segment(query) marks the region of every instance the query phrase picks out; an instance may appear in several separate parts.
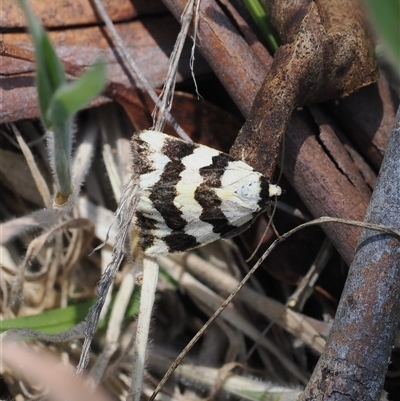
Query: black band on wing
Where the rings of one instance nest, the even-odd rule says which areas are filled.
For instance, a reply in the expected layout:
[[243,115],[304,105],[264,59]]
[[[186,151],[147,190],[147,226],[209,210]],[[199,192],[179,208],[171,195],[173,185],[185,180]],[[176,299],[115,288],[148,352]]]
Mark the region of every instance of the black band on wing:
[[185,168],[182,162],[183,158],[192,154],[197,146],[188,142],[172,139],[165,142],[162,151],[170,160],[166,166],[159,180],[153,187],[149,197],[155,207],[163,218],[167,226],[174,231],[170,234],[162,238],[171,252],[176,252],[188,250],[200,245],[194,236],[185,233],[184,229],[187,223],[182,216],[182,212],[174,205],[174,200],[177,195],[176,187],[181,178],[180,175]]
[[226,154],[222,153],[212,158],[212,164],[201,168],[200,173],[203,178],[203,183],[195,190],[195,200],[202,206],[203,210],[200,216],[200,220],[212,224],[213,228],[213,232],[220,234],[223,236],[238,227],[232,226],[226,218],[221,209],[222,200],[215,194],[212,188],[221,188],[221,178],[230,162],[236,160]]
[[152,229],[153,230],[157,228],[157,222],[153,219],[147,217],[142,213],[136,210],[136,223],[139,228],[140,236],[140,243],[141,247],[145,250],[151,247],[154,243],[155,237],[152,233]]
[[170,160],[165,167],[163,172],[160,177],[159,181],[153,186],[149,198],[156,210],[160,213],[168,227],[173,230],[183,230],[186,224],[186,220],[182,216],[182,212],[177,208],[173,202],[177,195],[176,186],[180,180],[180,173],[186,168],[182,163],[181,159],[193,153],[196,146],[193,144],[182,141],[173,140],[169,140],[164,143],[162,151]]
[[163,238],[164,242],[166,243],[168,247],[170,252],[180,252],[189,250],[197,247],[201,245],[194,236],[187,234],[183,232],[174,232],[169,235]]
[[147,142],[141,139],[139,134],[137,134],[134,139],[132,136],[131,145],[131,149],[133,154],[134,160],[134,168],[139,176],[145,174],[149,173],[155,170],[155,165],[154,167],[152,160],[148,157],[152,152],[151,148]]

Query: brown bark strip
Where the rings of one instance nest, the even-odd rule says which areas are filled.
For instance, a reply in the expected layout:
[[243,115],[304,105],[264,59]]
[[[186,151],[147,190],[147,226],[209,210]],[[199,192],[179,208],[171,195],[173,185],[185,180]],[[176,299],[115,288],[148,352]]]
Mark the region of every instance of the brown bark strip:
[[399,103],[399,98],[391,90],[388,83],[382,76],[377,83],[361,89],[353,94],[338,101],[335,108],[336,116],[349,137],[357,146],[375,169],[379,169],[384,155],[393,123]]
[[[34,82],[34,75],[33,52],[26,49],[32,47],[28,34],[21,34],[9,33],[2,36],[3,41],[0,45],[1,62],[0,85],[0,97],[2,101],[2,108],[0,112],[0,123],[9,122],[38,117],[37,98]],[[140,87],[140,83],[129,80],[124,70],[116,58],[113,50],[103,29],[98,27],[62,30],[48,33],[56,48],[58,55],[63,61],[68,73],[72,75],[79,75],[84,71],[84,67],[92,64],[96,57],[101,54],[108,59],[108,78],[112,83],[105,93],[114,98],[121,94],[122,101],[124,94],[130,98],[125,99],[128,103],[137,96],[136,86]],[[136,21],[122,24],[118,24],[117,28],[132,55],[137,61],[140,68],[145,72],[148,79],[153,87],[158,87],[162,85],[168,70],[168,53],[172,51],[179,27],[172,16],[159,16],[143,21]],[[191,76],[189,62],[191,50],[189,46],[185,47],[179,70],[181,80]],[[201,57],[196,57],[196,63],[195,72],[199,74],[209,72],[209,68]],[[106,99],[96,99],[92,106],[104,103]],[[30,62],[21,62],[25,60]]]
[[2,39],[0,42],[0,54],[1,56],[10,57],[14,59],[15,59],[34,62],[34,59],[33,52],[29,50],[19,47],[9,43],[5,43]]
[[[400,242],[398,238],[370,230],[363,230],[336,315],[334,323],[324,351],[305,390],[301,399],[309,401],[314,400],[379,400],[400,317]],[[397,114],[397,118],[380,172],[377,184],[367,210],[365,222],[389,226],[400,230],[400,108]]]
[[[376,181],[376,176],[372,170],[364,160],[353,145],[344,135],[332,119],[326,116],[318,105],[307,107],[319,129],[319,140],[326,153],[336,165],[338,170],[343,173],[354,188],[361,193],[363,197],[370,197]],[[346,151],[344,153],[344,147]]]
[[[91,24],[102,23],[95,13],[90,0],[54,0],[50,1],[36,0],[30,0],[30,5],[34,13],[41,17],[41,23],[46,27],[57,27],[87,25]],[[165,12],[166,10],[160,0],[137,0],[133,1],[127,0],[103,0],[103,3],[111,19],[115,22],[122,21],[126,21],[144,14],[149,14]],[[2,16],[0,23],[0,28],[24,28],[26,25],[26,19],[18,3],[14,0],[2,0],[1,4]]]
[[[284,173],[314,217],[329,216],[362,221],[364,217],[369,198],[365,189],[360,192],[348,177],[339,170],[336,164],[325,151],[314,132],[308,126],[306,113],[294,112],[285,136],[284,167]],[[346,262],[350,264],[353,257],[360,231],[358,228],[333,224],[323,228]],[[346,155],[346,150],[341,146],[341,151]]]
[[[245,117],[249,115],[251,108],[252,102],[266,74],[265,68],[258,57],[256,57],[245,41],[238,33],[236,29],[225,15],[222,9],[218,6],[214,0],[202,0],[200,4],[200,9],[199,36],[201,43],[199,49],[229,93],[231,97]],[[179,21],[181,15],[187,2],[186,0],[163,0],[164,3],[172,13]]]
[[[240,127],[240,120],[231,114],[204,100],[200,100],[202,104],[199,108],[199,101],[192,95],[181,92],[176,92],[174,99],[173,117],[179,122],[184,130],[196,142],[224,151],[232,145],[234,138]],[[120,104],[124,109],[136,130],[145,129],[153,124],[151,114],[154,108],[154,103],[148,94],[141,89],[118,82],[108,81],[103,93]],[[15,46],[0,41],[0,55],[19,59],[34,63],[34,52]],[[67,74],[77,77],[84,73],[85,68],[67,61],[62,61]],[[108,101],[103,97],[98,97],[87,106],[94,107]],[[164,131],[174,135],[175,131],[168,122]],[[37,117],[37,107],[35,103],[30,105],[34,117]],[[213,133],[223,131],[225,135],[218,137]],[[29,78],[32,86],[34,85],[34,78],[31,74]],[[23,111],[27,112],[28,106]],[[24,98],[26,103],[26,95]]]

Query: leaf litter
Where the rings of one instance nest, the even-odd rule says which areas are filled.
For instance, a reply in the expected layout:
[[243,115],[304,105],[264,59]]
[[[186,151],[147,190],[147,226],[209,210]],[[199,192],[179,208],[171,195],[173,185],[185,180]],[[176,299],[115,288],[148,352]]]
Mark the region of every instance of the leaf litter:
[[[87,255],[96,243],[107,242],[107,246],[115,244],[115,235],[108,238],[104,234],[110,226],[110,212],[107,220],[100,219],[92,220],[97,240],[81,231],[84,225],[89,232],[92,228],[90,223],[79,216],[87,216],[89,212],[80,209],[81,205],[91,206],[91,216],[103,215],[110,210],[104,195],[118,202],[121,184],[126,178],[126,164],[121,166],[120,160],[127,160],[121,155],[115,156],[115,140],[110,138],[110,134],[106,132],[102,136],[102,143],[105,168],[92,162],[96,159],[95,144],[89,145],[91,150],[82,151],[87,160],[76,170],[74,175],[84,177],[87,170],[92,181],[90,186],[95,189],[102,204],[98,206],[90,202],[90,193],[86,194],[86,182],[84,190],[77,200],[72,219],[63,223],[58,227],[53,227],[59,216],[54,212],[40,214],[30,202],[20,201],[26,216],[15,220],[16,229],[6,239],[7,245],[11,242],[10,248],[19,250],[21,256],[23,246],[12,238],[19,237],[29,248],[34,250],[15,271],[15,276],[23,277],[17,282],[9,282],[10,289],[17,285],[20,300],[26,302],[35,301],[29,294],[34,289],[29,281],[29,274],[25,274],[26,269],[36,269],[40,273],[38,283],[42,287],[40,301],[28,306],[30,313],[59,306],[69,298],[76,300],[83,299],[94,295],[97,281],[104,270],[100,266],[112,257],[105,247],[99,251],[102,255],[101,264],[97,256],[95,265]],[[227,323],[241,337],[243,333],[254,341],[258,341],[261,348],[260,355],[266,351],[275,356],[268,360],[274,365],[264,366],[263,377],[277,377],[275,371],[279,370],[282,374],[277,376],[287,378],[281,382],[295,384],[304,383],[305,367],[298,363],[291,349],[294,345],[293,337],[285,335],[286,330],[320,353],[324,343],[322,332],[328,328],[321,329],[321,322],[315,322],[306,316],[286,308],[284,304],[263,295],[248,296],[249,291],[240,296],[235,307],[231,306],[227,311],[234,314],[226,317]],[[132,261],[130,255],[115,255],[123,264],[120,271],[115,271],[116,281],[115,286],[120,288],[117,301],[113,302],[109,330],[96,339],[96,344],[102,344],[104,348],[98,353],[97,349],[91,351],[90,380],[93,387],[100,383],[113,393],[126,398],[130,387],[130,366],[134,355],[129,347],[136,327],[123,321],[124,312],[127,307],[127,300],[134,289],[133,276],[130,268]],[[179,282],[181,292],[193,302],[203,314],[210,315],[218,303],[214,290],[224,296],[237,286],[237,281],[231,284],[232,278],[231,265],[220,258],[220,252],[211,246],[202,252],[204,259],[219,260],[220,270],[225,276],[211,277],[216,273],[215,264],[206,262],[192,254],[178,258],[178,262],[171,258],[160,259],[159,263],[164,268],[169,280],[173,279],[175,283],[166,287],[176,289],[176,283]],[[252,327],[251,320],[254,310],[282,326],[285,332],[273,326],[275,348],[269,340],[261,340],[261,333],[256,327]],[[177,371],[177,383],[194,382],[195,387],[203,389],[211,388],[216,379],[208,381],[196,378],[190,365],[183,364],[181,369]],[[156,360],[156,371],[163,363],[166,368],[168,363],[157,361],[163,355],[167,361],[172,361],[170,346],[163,349],[148,347],[147,342],[141,350],[142,354],[148,353],[150,364]],[[44,185],[46,181],[32,162],[40,154],[35,154],[33,158],[25,151],[28,156],[34,181],[39,183],[42,199],[47,199]],[[87,113],[81,116],[89,121],[87,126],[95,133],[102,129],[96,125],[101,118]],[[119,128],[113,127],[112,134],[122,140],[132,130],[128,123],[128,127]],[[125,253],[127,248],[133,248],[134,260],[140,260],[135,252],[135,244],[127,244],[128,235],[119,239],[121,248]],[[193,331],[199,325],[197,321],[202,318],[195,315],[188,319],[189,327],[185,327],[185,331]],[[13,317],[22,310],[8,307],[3,309]],[[101,116],[105,110],[112,113],[121,112],[112,107],[106,106],[98,112]],[[150,381],[144,384],[143,393],[150,394],[153,387]],[[238,393],[240,398],[256,383],[250,381],[242,392]],[[113,372],[107,371],[107,365],[114,359],[120,364],[112,366]],[[166,267],[172,265],[179,265],[178,274]],[[209,263],[208,270],[190,271],[204,265]],[[15,213],[9,206],[12,202],[12,198],[6,203],[9,215]],[[82,324],[73,330],[83,337]],[[180,331],[177,337],[182,336],[178,344],[187,337],[187,333]],[[47,225],[52,229],[41,236],[36,235],[42,230],[46,230]],[[53,240],[47,241],[53,232],[60,231]],[[168,329],[163,334],[162,330],[155,337],[168,336]],[[289,392],[291,390],[279,388],[278,394]],[[165,319],[165,315],[156,311],[157,318]],[[205,366],[199,377],[207,377]],[[13,389],[17,394],[22,391],[16,384]],[[53,337],[53,341],[66,341],[61,337]],[[299,392],[293,392],[289,399],[295,399]],[[123,219],[120,223],[128,229],[129,225]],[[158,306],[164,314],[168,306]],[[271,391],[270,387],[266,386],[260,393]],[[226,391],[231,392],[225,381],[223,387]],[[50,342],[50,337],[37,336]],[[207,286],[197,281],[199,276]],[[254,309],[248,316],[244,311]],[[8,221],[9,227],[13,226],[13,220]],[[37,228],[32,236],[31,227]],[[181,300],[183,309],[187,301]],[[26,332],[20,336],[32,336]],[[242,371],[250,371],[247,365]],[[174,392],[180,392],[175,384]],[[172,340],[173,347],[177,352],[176,345]],[[307,353],[303,345],[303,356]],[[103,293],[105,304],[107,294]],[[41,266],[47,266],[42,272]],[[91,282],[92,286],[84,284]],[[81,138],[77,138],[78,145]],[[275,364],[279,360],[279,367]],[[62,346],[59,351],[61,356]]]

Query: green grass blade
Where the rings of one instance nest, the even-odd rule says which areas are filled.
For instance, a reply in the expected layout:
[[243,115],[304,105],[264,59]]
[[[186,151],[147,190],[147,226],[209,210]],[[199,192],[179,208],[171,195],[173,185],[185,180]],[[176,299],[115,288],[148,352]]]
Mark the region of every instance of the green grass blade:
[[46,117],[48,108],[54,93],[66,80],[64,68],[56,53],[54,48],[47,34],[40,24],[38,20],[33,13],[25,0],[18,0],[21,6],[27,19],[29,31],[32,37],[35,49],[36,73],[36,77],[38,96],[39,106],[43,124],[47,129],[51,129],[51,123]]
[[73,117],[77,111],[81,109],[92,99],[101,93],[104,87],[106,79],[106,65],[102,60],[94,65],[77,79],[73,82],[65,83],[57,89],[57,90],[54,94],[47,113],[47,120],[51,121],[56,125],[61,123]]
[[69,306],[65,308],[60,308],[42,312],[40,314],[28,316],[18,317],[14,319],[8,319],[0,322],[0,330],[1,332],[12,329],[21,328],[29,329],[48,334],[55,334],[71,328],[80,322],[83,321],[90,307],[94,302],[94,300],[90,300],[79,304]]
[[[54,309],[42,312],[36,315],[26,316],[0,321],[0,332],[12,329],[23,328],[33,330],[47,334],[57,334],[70,329],[85,319],[89,309],[94,304],[95,299],[83,302],[63,308]],[[126,310],[125,318],[132,318],[137,315],[139,308],[139,299],[140,291],[135,291]],[[100,323],[99,328],[104,328],[108,322],[108,316]]]
[[271,51],[275,52],[280,45],[277,33],[273,28],[264,9],[258,0],[242,0],[248,10],[253,19],[257,26],[260,30],[264,37]]

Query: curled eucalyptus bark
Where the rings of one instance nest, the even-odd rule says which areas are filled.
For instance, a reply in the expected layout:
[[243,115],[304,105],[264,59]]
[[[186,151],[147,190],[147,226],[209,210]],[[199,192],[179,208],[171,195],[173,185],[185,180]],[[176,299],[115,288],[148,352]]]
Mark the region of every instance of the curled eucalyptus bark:
[[373,55],[373,45],[368,29],[368,25],[359,0],[337,0],[333,1],[317,0],[299,0],[287,2],[272,0],[264,0],[263,4],[269,13],[271,21],[278,32],[283,44],[275,53],[274,60],[261,88],[254,101],[250,115],[241,130],[231,152],[233,156],[243,160],[265,174],[268,178],[272,177],[282,138],[286,131],[293,110],[300,105],[325,101],[347,95],[364,86],[376,81],[378,77],[377,67]]

